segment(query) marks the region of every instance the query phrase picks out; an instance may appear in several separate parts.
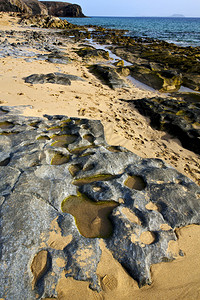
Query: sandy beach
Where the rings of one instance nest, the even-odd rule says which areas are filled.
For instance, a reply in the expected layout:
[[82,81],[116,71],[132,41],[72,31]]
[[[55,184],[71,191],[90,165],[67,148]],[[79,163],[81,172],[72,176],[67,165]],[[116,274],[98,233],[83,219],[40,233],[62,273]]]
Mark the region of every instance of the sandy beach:
[[[143,116],[125,100],[134,100],[143,98],[166,97],[166,95],[155,91],[150,91],[134,86],[130,80],[123,78],[129,87],[114,90],[104,84],[88,70],[89,61],[84,61],[76,52],[80,47],[80,43],[76,42],[69,38],[48,36],[49,29],[24,27],[18,24],[19,18],[5,13],[0,13],[1,43],[6,39],[8,43],[28,42],[27,47],[23,48],[24,55],[16,57],[12,55],[5,57],[0,57],[0,105],[5,106],[17,106],[22,105],[29,106],[24,111],[24,115],[41,117],[45,114],[84,118],[101,121],[104,127],[106,140],[109,145],[122,146],[144,158],[155,158],[162,159],[169,165],[198,184],[200,184],[200,157],[193,152],[183,148],[179,140],[164,132],[153,129],[150,125],[149,119]],[[200,225],[190,225],[182,228],[176,229],[177,241],[170,244],[168,249],[177,257],[174,261],[157,264],[151,267],[152,282],[150,286],[139,288],[137,282],[132,279],[121,265],[115,260],[102,239],[101,244],[102,256],[97,271],[101,283],[102,291],[98,293],[90,289],[88,282],[80,282],[70,278],[66,279],[64,275],[59,281],[56,290],[58,295],[56,299],[63,300],[84,300],[89,299],[110,300],[114,299],[125,300],[129,299],[160,300],[200,300],[200,242],[199,238],[200,232]],[[29,32],[33,31],[40,32],[53,43],[69,58],[70,62],[66,64],[58,64],[39,59],[31,60],[38,54],[45,54],[34,46],[22,32]],[[24,78],[33,74],[46,74],[56,72],[64,73],[81,77],[85,81],[74,81],[68,86],[48,83],[42,84],[35,84],[25,83]],[[56,239],[62,243],[62,236],[54,235]],[[10,30],[14,30],[14,34],[10,34]],[[107,60],[101,61],[107,64]],[[56,298],[45,298],[46,300]],[[57,44],[61,41],[62,45]]]

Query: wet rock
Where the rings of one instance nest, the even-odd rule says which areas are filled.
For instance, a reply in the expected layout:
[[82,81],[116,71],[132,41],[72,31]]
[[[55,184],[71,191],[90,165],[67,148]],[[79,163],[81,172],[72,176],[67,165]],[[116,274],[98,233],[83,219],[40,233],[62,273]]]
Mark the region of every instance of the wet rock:
[[179,90],[182,83],[182,81],[181,76],[178,76],[177,74],[170,71],[155,71],[143,66],[134,65],[134,66],[129,67],[132,76],[138,80],[161,92],[170,92],[177,91]]
[[[151,121],[151,126],[159,130],[165,131],[169,133],[180,140],[182,144],[182,146],[200,155],[200,107],[199,102],[194,101],[191,97],[190,101],[186,100],[183,100],[184,96],[181,100],[173,99],[154,98],[150,99],[141,99],[131,102],[139,111],[142,114],[149,117]],[[185,97],[185,99],[188,99],[189,93]]]
[[[150,268],[152,264],[173,259],[173,254],[168,251],[168,243],[176,240],[175,228],[195,223],[200,225],[199,204],[200,189],[192,181],[157,159],[144,159],[122,147],[112,148],[105,142],[102,124],[98,121],[66,117],[61,115],[51,116],[47,115],[43,118],[27,117],[20,115],[20,108],[14,107],[0,107],[0,123],[13,125],[0,128],[1,159],[10,158],[8,165],[1,165],[0,199],[1,237],[0,291],[1,297],[8,300],[17,299],[30,299],[57,298],[56,286],[64,271],[65,276],[88,282],[93,290],[100,291],[101,285],[96,272],[101,256],[100,242],[102,238],[97,230],[95,238],[89,238],[81,235],[81,231],[73,216],[73,208],[79,201],[85,213],[77,215],[82,228],[86,219],[94,233],[98,226],[100,219],[96,217],[93,221],[89,221],[87,206],[89,201],[97,209],[103,205],[116,203],[110,213],[109,220],[112,226],[112,231],[104,241],[114,257],[141,286],[151,282]],[[104,278],[102,287],[106,286],[107,278]],[[68,156],[67,160],[63,162],[63,156]],[[56,155],[56,164],[53,163]],[[107,214],[102,218],[108,218]]]
[[109,59],[109,52],[105,50],[101,49],[97,49],[91,46],[87,46],[82,48],[77,51],[76,51],[78,55],[84,58],[89,59]]
[[114,89],[119,88],[125,88],[130,87],[125,82],[123,79],[121,79],[116,70],[114,67],[112,67],[104,65],[99,65],[95,64],[97,65],[93,65],[90,67],[90,71],[92,72],[100,78],[101,80],[112,88]]
[[183,85],[193,90],[200,91],[200,75],[198,74],[184,74],[183,77]]

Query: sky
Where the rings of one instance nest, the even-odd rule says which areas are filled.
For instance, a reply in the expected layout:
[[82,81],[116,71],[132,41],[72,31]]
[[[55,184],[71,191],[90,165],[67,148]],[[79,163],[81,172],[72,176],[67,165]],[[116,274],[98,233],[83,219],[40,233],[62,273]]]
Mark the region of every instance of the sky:
[[[65,1],[75,4],[79,4],[82,8],[84,14],[88,16],[162,16],[170,16],[174,14],[181,14],[188,17],[200,17],[200,0],[72,0]],[[58,0],[63,1],[65,0]]]

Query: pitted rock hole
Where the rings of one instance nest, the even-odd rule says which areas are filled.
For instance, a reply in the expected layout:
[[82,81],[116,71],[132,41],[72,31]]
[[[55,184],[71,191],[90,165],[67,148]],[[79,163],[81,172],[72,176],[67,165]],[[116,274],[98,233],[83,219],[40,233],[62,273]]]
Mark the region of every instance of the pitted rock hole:
[[124,183],[128,188],[137,190],[141,191],[141,190],[145,189],[146,185],[146,184],[141,176],[128,176],[128,177]]
[[48,268],[48,251],[44,250],[42,250],[36,254],[32,262],[31,266],[31,270],[33,274],[32,289],[34,289],[37,284],[37,283],[43,275],[44,275]]
[[95,141],[95,137],[91,134],[87,134],[82,137],[88,141],[88,142],[93,143]]
[[43,136],[39,136],[37,139],[37,140],[42,141],[50,140],[50,138],[46,135],[41,135]]
[[8,113],[8,111],[1,108],[0,111],[0,116],[4,115]]
[[69,155],[63,155],[62,153],[58,153],[52,158],[51,163],[51,165],[61,165],[67,163],[69,161],[70,157]]
[[64,147],[69,145],[70,144],[71,144],[77,140],[78,136],[76,135],[55,135],[50,138],[55,141],[52,145],[53,146],[60,147]]
[[156,238],[154,233],[150,231],[146,231],[144,232],[140,235],[140,239],[141,243],[146,244],[144,245],[149,245],[153,243],[154,242]]
[[122,152],[122,149],[118,146],[108,146],[110,147],[106,147],[106,149],[114,153],[121,152]]
[[86,184],[95,182],[100,181],[106,181],[117,178],[118,177],[117,175],[107,174],[97,174],[99,175],[95,175],[88,177],[77,179],[75,179],[72,183],[75,185],[80,186]]
[[78,196],[72,195],[62,201],[61,208],[64,213],[70,213],[75,219],[77,227],[81,235],[87,238],[106,238],[110,236],[113,231],[113,227],[111,221],[109,220],[109,216],[112,212],[114,208],[116,208],[119,204],[113,201],[99,202],[96,203],[89,199],[83,195]]
[[75,177],[77,173],[81,170],[82,170],[82,165],[80,164],[73,164],[71,165],[70,165],[68,169],[70,173],[73,177]]
[[14,127],[15,126],[14,123],[6,121],[4,122],[0,122],[0,128],[3,129],[10,129]]
[[8,165],[10,161],[10,157],[9,157],[4,160],[0,161],[0,166],[7,166]]

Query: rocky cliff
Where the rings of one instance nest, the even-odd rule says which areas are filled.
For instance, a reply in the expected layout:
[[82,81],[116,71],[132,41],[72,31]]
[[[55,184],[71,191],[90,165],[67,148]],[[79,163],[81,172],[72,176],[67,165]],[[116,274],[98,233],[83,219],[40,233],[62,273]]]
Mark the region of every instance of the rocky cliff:
[[82,13],[82,9],[79,5],[67,3],[67,2],[48,1],[41,1],[42,4],[46,5],[46,6],[48,9],[48,13],[51,15],[59,17],[84,17],[86,16]]
[[32,13],[32,11],[30,7],[26,5],[24,1],[22,0],[0,0],[0,11],[7,12],[15,12],[28,13]]
[[75,4],[71,4],[67,2],[59,2],[31,0],[0,0],[0,11],[9,12],[17,12],[36,15],[37,14],[44,15],[48,15],[48,14],[59,17],[85,17],[80,6]]
[[38,14],[47,15],[48,13],[48,11],[45,5],[36,0],[0,0],[0,11],[9,12],[17,12],[29,14]]
[[37,14],[44,15],[48,15],[48,10],[46,6],[39,1],[37,0],[23,0],[28,7],[32,10],[32,14],[36,15]]

